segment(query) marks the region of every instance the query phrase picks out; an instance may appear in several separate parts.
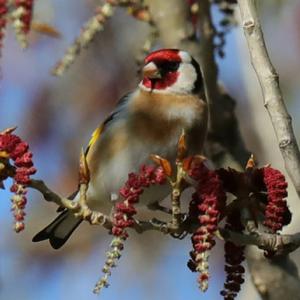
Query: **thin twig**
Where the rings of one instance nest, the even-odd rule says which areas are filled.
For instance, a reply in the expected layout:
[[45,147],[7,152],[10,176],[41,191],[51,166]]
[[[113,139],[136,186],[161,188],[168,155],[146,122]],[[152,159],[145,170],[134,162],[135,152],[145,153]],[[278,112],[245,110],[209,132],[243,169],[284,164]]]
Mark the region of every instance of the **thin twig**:
[[104,25],[109,18],[113,15],[116,6],[112,4],[107,1],[103,5],[98,7],[94,16],[88,20],[88,21],[83,27],[79,36],[75,40],[72,44],[67,50],[64,56],[55,66],[52,71],[52,75],[60,76],[66,71],[75,60],[76,58],[82,50],[82,49],[87,47],[94,39],[97,33],[104,29]]
[[59,206],[62,206],[68,209],[76,209],[77,207],[77,203],[73,202],[73,201],[66,198],[64,198],[60,196],[51,190],[44,182],[45,181],[32,179],[28,185],[28,187],[30,187],[40,192],[43,196],[46,201],[55,203]]
[[[86,198],[87,184],[85,183],[80,184],[80,200],[75,202],[75,201],[62,197],[56,193],[51,190],[42,180],[31,179],[30,183],[27,186],[38,191],[41,193],[46,201],[55,203],[60,207],[70,210],[77,217],[87,221],[93,225],[101,225],[105,228],[109,230],[112,228],[112,221],[110,217],[98,211],[91,210],[87,205]],[[165,222],[155,219],[147,221],[143,221],[135,220],[135,224],[133,228],[137,233],[142,233],[150,230],[159,231],[165,234],[176,234],[181,235],[187,229],[187,225],[182,221],[180,213],[180,220],[178,224],[177,222],[175,227],[171,221],[169,225]]]
[[76,217],[81,218],[87,221],[93,225],[101,225],[107,229],[112,229],[112,222],[109,217],[102,213],[97,211],[91,210],[86,203],[85,195],[87,187],[85,183],[80,185],[81,195],[80,201],[74,201],[60,196],[54,192],[41,180],[36,180],[32,179],[28,186],[40,192],[43,196],[46,201],[53,202],[59,206],[69,210],[73,212]]
[[242,20],[242,24],[248,45],[251,61],[256,73],[262,89],[264,105],[268,111],[278,142],[280,150],[284,160],[286,169],[294,185],[299,197],[300,197],[300,154],[296,139],[293,130],[291,116],[289,115],[285,105],[279,83],[279,78],[275,69],[270,60],[266,47],[257,11],[255,4],[255,0],[238,0]]

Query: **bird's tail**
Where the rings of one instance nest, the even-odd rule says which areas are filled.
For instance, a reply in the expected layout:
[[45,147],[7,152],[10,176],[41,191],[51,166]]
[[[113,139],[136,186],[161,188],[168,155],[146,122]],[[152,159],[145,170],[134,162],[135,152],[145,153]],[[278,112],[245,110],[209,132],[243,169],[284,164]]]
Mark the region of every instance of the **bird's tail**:
[[55,220],[42,230],[33,237],[32,241],[37,242],[49,239],[51,245],[55,250],[63,246],[73,232],[79,225],[83,221],[77,218],[70,212],[66,210],[61,213]]

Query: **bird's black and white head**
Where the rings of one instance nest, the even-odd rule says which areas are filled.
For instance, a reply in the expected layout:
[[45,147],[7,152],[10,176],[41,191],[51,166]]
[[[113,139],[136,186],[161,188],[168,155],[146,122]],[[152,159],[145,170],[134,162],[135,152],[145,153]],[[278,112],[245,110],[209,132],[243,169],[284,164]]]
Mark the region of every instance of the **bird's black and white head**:
[[143,78],[139,86],[142,90],[151,92],[162,93],[185,94],[196,94],[201,90],[203,85],[201,73],[199,65],[193,57],[188,52],[175,49],[162,49],[151,53],[146,57],[144,62],[145,64],[142,70]]

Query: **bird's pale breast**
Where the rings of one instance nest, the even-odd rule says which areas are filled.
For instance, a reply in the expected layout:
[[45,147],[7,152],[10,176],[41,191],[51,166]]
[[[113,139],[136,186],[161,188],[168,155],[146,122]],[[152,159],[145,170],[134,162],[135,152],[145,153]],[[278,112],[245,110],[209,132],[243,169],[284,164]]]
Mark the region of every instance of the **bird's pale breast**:
[[[88,162],[93,161],[90,165],[91,179],[88,196],[98,201],[110,200],[110,193],[117,193],[120,188],[125,182],[130,172],[136,172],[142,164],[152,163],[149,158],[150,154],[158,154],[171,160],[175,158],[176,149],[176,145],[183,128],[187,131],[188,141],[191,146],[191,152],[201,153],[204,138],[206,133],[207,113],[205,102],[196,96],[182,95],[171,96],[166,94],[151,93],[142,91],[136,91],[118,118],[106,128],[99,139],[90,150],[88,156]],[[142,199],[143,203],[160,200],[164,198],[168,193],[169,189],[164,188],[160,189],[156,189],[154,193],[146,193]]]

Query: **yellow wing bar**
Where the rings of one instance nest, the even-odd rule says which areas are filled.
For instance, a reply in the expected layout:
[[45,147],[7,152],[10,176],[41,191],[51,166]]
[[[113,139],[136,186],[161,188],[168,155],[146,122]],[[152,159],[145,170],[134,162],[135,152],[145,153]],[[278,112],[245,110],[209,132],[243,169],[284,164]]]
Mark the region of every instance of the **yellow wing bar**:
[[88,146],[85,152],[85,154],[86,156],[89,150],[95,143],[100,137],[102,132],[103,132],[104,128],[104,124],[105,126],[104,122],[103,124],[100,125],[102,126],[97,127],[92,134],[90,141],[89,140]]

